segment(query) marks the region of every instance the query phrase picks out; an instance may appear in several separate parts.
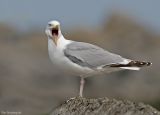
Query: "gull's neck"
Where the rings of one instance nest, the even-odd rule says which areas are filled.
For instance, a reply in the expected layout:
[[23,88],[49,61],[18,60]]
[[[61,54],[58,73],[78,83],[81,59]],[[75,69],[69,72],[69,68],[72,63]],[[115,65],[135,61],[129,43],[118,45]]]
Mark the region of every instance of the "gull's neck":
[[48,47],[53,48],[56,50],[61,50],[65,49],[65,47],[73,41],[65,39],[63,35],[61,34],[58,39],[57,44],[56,46],[55,44],[51,38],[49,36],[48,39]]
[[63,35],[61,35],[57,43],[57,48],[64,49],[65,49],[66,46],[72,42],[69,40],[65,39]]

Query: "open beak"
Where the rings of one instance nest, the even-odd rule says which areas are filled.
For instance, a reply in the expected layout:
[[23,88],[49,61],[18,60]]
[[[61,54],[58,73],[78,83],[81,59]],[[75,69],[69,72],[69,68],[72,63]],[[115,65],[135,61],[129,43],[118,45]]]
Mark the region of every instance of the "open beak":
[[51,28],[51,30],[52,38],[56,45],[57,47],[58,36],[59,32],[58,34],[59,30],[58,26],[55,26]]
[[56,27],[51,28],[52,34],[52,36],[58,36],[58,26],[54,26]]

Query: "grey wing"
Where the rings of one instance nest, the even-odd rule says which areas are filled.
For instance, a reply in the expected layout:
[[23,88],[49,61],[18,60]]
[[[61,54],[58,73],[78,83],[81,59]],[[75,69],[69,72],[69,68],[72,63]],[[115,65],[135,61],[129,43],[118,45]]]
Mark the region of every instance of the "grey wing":
[[91,68],[95,68],[108,65],[113,64],[118,64],[123,62],[124,60],[125,59],[120,56],[112,53],[111,53],[99,47],[88,43],[78,42],[73,42],[70,44],[68,44],[64,50],[64,55],[74,63],[78,64],[79,65]]

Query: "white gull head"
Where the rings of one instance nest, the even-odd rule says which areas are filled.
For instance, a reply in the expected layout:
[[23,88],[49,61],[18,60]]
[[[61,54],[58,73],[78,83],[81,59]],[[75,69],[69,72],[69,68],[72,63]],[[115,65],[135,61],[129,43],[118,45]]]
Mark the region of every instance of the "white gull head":
[[49,38],[53,40],[55,44],[56,46],[57,44],[57,43],[59,39],[59,37],[60,39],[62,35],[60,27],[60,23],[58,21],[54,20],[49,22],[48,23],[48,24],[46,28],[45,32],[48,37]]

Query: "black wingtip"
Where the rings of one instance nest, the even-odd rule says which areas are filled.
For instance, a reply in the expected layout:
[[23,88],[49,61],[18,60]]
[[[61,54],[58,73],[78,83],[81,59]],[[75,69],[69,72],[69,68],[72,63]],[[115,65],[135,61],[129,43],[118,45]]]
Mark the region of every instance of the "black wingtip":
[[150,62],[146,62],[147,67],[148,66],[152,65],[152,63]]
[[135,66],[134,65],[138,67],[149,66],[153,64],[150,62],[138,61],[132,61],[128,64]]
[[139,61],[131,61],[127,64],[111,64],[110,67],[143,67],[152,65],[152,63],[151,62]]

